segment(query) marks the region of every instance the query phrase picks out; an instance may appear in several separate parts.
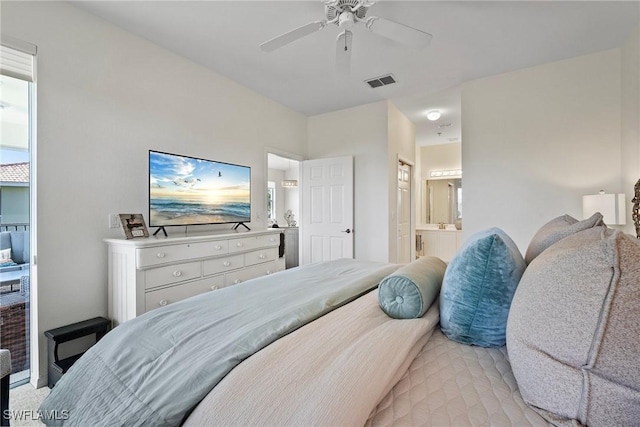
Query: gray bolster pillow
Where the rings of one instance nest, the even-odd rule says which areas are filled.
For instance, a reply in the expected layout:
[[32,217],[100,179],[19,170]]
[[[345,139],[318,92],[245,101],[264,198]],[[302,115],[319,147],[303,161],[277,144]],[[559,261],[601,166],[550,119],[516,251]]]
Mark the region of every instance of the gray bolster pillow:
[[409,319],[423,316],[439,294],[446,268],[446,263],[439,258],[430,256],[421,258],[402,267],[382,280],[379,286],[379,303],[383,311],[390,317],[398,319]]

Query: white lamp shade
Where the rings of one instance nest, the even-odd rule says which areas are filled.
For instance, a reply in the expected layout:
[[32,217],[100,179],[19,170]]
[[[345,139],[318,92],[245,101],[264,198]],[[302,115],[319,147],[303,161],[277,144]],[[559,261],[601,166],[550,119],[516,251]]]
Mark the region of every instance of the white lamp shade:
[[595,195],[587,195],[583,196],[583,218],[588,218],[598,211],[603,215],[603,221],[608,225],[626,225],[626,209],[625,194],[597,194]]

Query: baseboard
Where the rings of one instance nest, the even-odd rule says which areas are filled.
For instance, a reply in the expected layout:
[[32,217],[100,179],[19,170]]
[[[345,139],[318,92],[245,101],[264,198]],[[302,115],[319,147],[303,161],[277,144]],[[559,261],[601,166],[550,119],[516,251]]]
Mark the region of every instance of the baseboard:
[[48,379],[46,378],[38,378],[32,377],[30,380],[30,384],[36,388],[36,389],[48,386]]

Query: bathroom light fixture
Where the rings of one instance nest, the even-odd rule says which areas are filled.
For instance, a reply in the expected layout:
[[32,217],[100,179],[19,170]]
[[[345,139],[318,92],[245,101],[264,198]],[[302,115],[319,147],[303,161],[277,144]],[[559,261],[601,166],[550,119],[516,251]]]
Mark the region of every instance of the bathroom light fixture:
[[432,121],[438,120],[441,116],[441,115],[440,111],[436,110],[428,111],[426,115],[428,119]]
[[625,194],[606,194],[602,189],[599,194],[593,195],[587,195],[583,196],[583,218],[588,218],[596,212],[600,212],[603,216],[604,223],[608,225],[626,225],[626,209]]
[[461,177],[462,173],[462,169],[455,169],[453,170],[444,170],[430,171],[430,177],[433,178],[438,178]]
[[[281,186],[285,188],[293,188],[298,186],[298,180],[292,179],[286,179],[281,181]],[[289,166],[289,171],[291,168],[291,162],[290,158],[288,162]]]

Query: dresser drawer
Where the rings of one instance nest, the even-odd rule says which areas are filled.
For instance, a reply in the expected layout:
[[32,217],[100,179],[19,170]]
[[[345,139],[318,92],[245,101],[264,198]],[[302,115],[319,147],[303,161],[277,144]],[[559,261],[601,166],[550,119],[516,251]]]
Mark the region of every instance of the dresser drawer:
[[241,254],[236,255],[207,260],[203,262],[203,272],[204,276],[221,273],[227,271],[236,269],[241,268],[245,265],[244,262],[244,256]]
[[280,237],[278,232],[273,234],[265,235],[241,238],[231,239],[229,241],[229,251],[230,253],[234,252],[245,251],[257,248],[266,247],[275,247],[279,246]]
[[227,240],[221,240],[219,241],[180,244],[137,249],[136,258],[137,268],[143,268],[156,265],[179,261],[227,254],[229,249]]
[[145,276],[145,289],[154,288],[160,286],[184,281],[201,277],[202,273],[201,268],[201,262],[191,262],[189,263],[184,263],[150,269],[144,272]]
[[258,241],[256,237],[248,237],[244,238],[230,239],[229,242],[229,253],[239,252],[253,249],[258,247]]
[[245,265],[248,266],[265,262],[275,260],[278,256],[278,248],[266,248],[260,250],[248,253],[245,254]]
[[248,280],[258,277],[271,274],[276,272],[276,264],[274,260],[269,262],[245,268],[241,270],[237,271],[230,272],[225,275],[225,286],[228,286],[241,283]]
[[219,289],[224,287],[224,276],[220,275],[204,279],[177,285],[167,288],[152,291],[145,293],[145,312],[157,308],[206,292]]
[[259,236],[257,238],[258,242],[258,246],[256,247],[262,247],[279,246],[280,242],[280,233],[276,233],[274,234],[265,235]]

